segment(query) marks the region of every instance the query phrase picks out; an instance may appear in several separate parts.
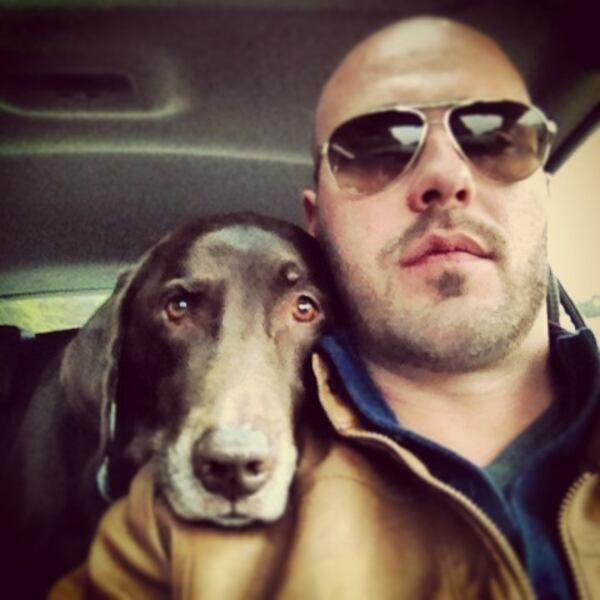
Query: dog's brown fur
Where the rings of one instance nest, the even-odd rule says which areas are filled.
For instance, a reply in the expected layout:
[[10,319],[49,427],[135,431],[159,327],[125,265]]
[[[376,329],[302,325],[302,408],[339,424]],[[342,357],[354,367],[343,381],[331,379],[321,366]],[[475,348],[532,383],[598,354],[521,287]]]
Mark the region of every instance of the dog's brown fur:
[[[307,358],[330,312],[331,284],[314,240],[299,229],[281,221],[246,213],[198,219],[171,233],[145,255],[139,264],[121,277],[113,294],[49,367],[32,398],[10,458],[10,490],[3,503],[13,525],[4,540],[14,559],[10,567],[14,573],[35,573],[39,591],[57,575],[81,561],[104,504],[97,493],[96,480],[101,463],[108,464],[108,486],[113,498],[125,493],[133,473],[150,458],[154,461],[160,488],[176,513],[189,520],[205,519],[228,527],[276,519],[283,511],[296,462],[294,420],[305,391]],[[116,428],[110,425],[116,414]]]

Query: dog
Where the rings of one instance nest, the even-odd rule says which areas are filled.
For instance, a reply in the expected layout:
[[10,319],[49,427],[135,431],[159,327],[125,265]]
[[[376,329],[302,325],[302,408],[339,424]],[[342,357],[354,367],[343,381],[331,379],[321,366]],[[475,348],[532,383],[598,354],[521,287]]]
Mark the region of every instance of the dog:
[[199,218],[170,233],[144,255],[136,266],[122,274],[111,297],[51,361],[29,403],[10,457],[12,479],[3,511],[12,523],[7,539],[17,586],[35,572],[39,590],[82,561],[105,503],[125,494],[131,480],[140,466],[151,460],[155,470],[157,486],[175,514],[188,521],[203,521],[230,528],[276,520],[284,512],[298,457],[295,435],[297,419],[310,386],[308,356],[327,323],[331,323],[334,292],[315,240],[296,226],[250,212]]

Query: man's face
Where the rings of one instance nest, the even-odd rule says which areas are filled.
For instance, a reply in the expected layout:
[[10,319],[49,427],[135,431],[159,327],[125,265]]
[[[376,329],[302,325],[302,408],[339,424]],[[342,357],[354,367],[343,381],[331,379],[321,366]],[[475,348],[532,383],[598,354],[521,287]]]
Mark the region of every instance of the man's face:
[[[538,316],[544,299],[547,273],[545,201],[547,194],[546,178],[540,170],[519,183],[500,183],[479,172],[459,155],[438,119],[443,109],[423,110],[434,121],[417,162],[381,192],[359,197],[339,189],[324,164],[320,168],[316,198],[310,191],[304,195],[309,229],[323,242],[347,302],[361,352],[373,362],[389,366],[403,364],[444,372],[461,372],[484,366],[503,358],[524,339]],[[418,55],[418,71],[411,70],[411,56],[401,61],[376,62],[370,54],[362,72],[360,60],[325,94],[317,121],[317,142],[324,142],[334,128],[349,117],[394,103],[414,106],[459,98],[528,100],[526,91],[514,73],[494,53],[475,62],[452,60],[450,48],[444,55],[442,47]],[[435,248],[435,252],[420,256],[426,248]]]

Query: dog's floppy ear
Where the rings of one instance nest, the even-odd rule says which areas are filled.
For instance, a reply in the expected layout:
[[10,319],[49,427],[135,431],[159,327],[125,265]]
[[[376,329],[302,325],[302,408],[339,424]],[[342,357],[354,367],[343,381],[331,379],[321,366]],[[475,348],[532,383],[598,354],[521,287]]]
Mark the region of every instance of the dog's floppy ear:
[[115,398],[122,337],[123,337],[122,308],[138,268],[135,267],[124,272],[119,276],[113,293],[82,328],[66,348],[60,367],[60,378],[70,410],[87,420],[99,430],[98,460],[104,455],[110,434],[110,420]]
[[125,329],[124,308],[138,280],[142,280],[146,271],[153,262],[154,258],[169,242],[173,233],[167,233],[156,245],[149,249],[133,267],[125,271],[119,276],[113,293],[82,328],[66,348],[60,367],[60,379],[70,411],[90,423],[99,434],[99,438],[94,463],[99,462],[106,458],[107,447],[113,433],[116,410],[116,397],[121,350]]

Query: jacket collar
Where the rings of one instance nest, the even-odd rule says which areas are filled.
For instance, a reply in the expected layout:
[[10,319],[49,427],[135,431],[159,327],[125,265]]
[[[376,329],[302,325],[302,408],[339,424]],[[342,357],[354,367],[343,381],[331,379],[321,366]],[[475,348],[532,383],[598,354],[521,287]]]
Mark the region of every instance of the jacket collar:
[[324,410],[331,423],[338,432],[342,434],[350,429],[358,429],[361,425],[361,420],[358,413],[351,406],[351,405],[343,396],[340,382],[332,366],[330,366],[322,354],[315,352],[312,357],[312,368],[316,379],[319,399]]

